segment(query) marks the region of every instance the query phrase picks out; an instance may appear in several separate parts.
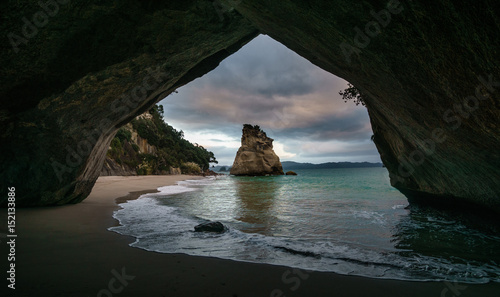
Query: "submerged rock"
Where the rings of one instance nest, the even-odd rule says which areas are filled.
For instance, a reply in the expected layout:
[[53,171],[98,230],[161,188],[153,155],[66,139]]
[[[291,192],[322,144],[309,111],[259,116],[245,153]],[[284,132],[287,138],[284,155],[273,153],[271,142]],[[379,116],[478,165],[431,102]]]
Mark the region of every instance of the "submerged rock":
[[261,130],[259,126],[253,126],[246,123],[243,127],[243,134],[241,140],[241,146],[238,151],[231,169],[229,173],[234,175],[253,176],[280,175],[284,174],[280,160],[273,150],[273,139],[268,137],[265,132]]
[[290,171],[286,172],[286,175],[297,175],[297,173],[293,171]]
[[205,232],[222,233],[226,231],[228,229],[222,223],[218,222],[210,222],[206,223],[200,224],[194,227],[195,232]]

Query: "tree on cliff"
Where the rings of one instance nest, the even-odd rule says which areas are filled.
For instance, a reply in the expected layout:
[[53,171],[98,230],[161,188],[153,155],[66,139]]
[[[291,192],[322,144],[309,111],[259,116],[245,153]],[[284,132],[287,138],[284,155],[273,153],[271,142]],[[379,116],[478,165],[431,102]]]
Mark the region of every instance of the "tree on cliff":
[[344,89],[344,90],[339,92],[339,93],[344,101],[347,102],[350,100],[354,100],[354,103],[357,105],[362,104],[360,105],[366,106],[364,99],[365,95],[364,95],[355,87],[352,84],[348,83],[348,88]]
[[[210,163],[218,163],[213,153],[214,152],[207,151],[204,147],[197,144],[193,144],[184,138],[184,134],[182,130],[178,131],[164,121],[163,114],[164,113],[163,106],[159,105],[155,105],[149,112],[153,117],[153,122],[156,129],[155,133],[148,133],[151,134],[156,134],[152,137],[157,143],[150,143],[154,145],[160,150],[164,152],[166,156],[173,156],[167,164],[171,166],[179,167],[182,163],[191,162],[198,164],[203,171],[208,169]],[[142,137],[141,133],[138,129],[138,134]]]
[[119,164],[125,164],[133,170],[136,170],[138,174],[145,174],[158,173],[164,171],[168,172],[171,167],[181,167],[188,163],[197,164],[202,171],[208,170],[210,163],[218,163],[212,151],[207,151],[204,147],[197,144],[193,144],[186,140],[182,131],[178,131],[164,121],[163,114],[163,107],[158,105],[149,110],[150,118],[140,117],[132,120],[131,125],[141,138],[146,139],[148,143],[156,148],[156,153],[139,152],[139,148],[135,143],[131,143],[131,133],[126,127],[122,127],[117,133],[111,144],[111,148],[108,153],[108,157],[112,158]]

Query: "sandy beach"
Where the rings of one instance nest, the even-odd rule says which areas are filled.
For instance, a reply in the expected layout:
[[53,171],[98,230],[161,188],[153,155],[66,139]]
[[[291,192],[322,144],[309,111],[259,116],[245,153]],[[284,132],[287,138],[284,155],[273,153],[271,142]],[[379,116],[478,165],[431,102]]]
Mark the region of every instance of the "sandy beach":
[[[106,230],[119,223],[111,216],[119,207],[118,203],[137,198],[143,193],[154,192],[161,186],[172,185],[181,180],[203,178],[182,175],[178,176],[100,177],[90,196],[80,204],[57,207],[22,209],[16,209],[15,282],[15,290],[9,289],[7,278],[9,247],[3,234],[1,247],[3,279],[0,291],[2,296],[159,296],[253,297],[260,296],[385,296],[432,296],[459,297],[500,296],[500,283],[474,285],[439,282],[415,282],[373,279],[354,276],[345,276],[332,273],[306,271],[280,266],[240,262],[204,257],[197,257],[180,254],[162,254],[129,247],[135,239]],[[2,234],[7,233],[7,210],[3,209],[0,216]]]

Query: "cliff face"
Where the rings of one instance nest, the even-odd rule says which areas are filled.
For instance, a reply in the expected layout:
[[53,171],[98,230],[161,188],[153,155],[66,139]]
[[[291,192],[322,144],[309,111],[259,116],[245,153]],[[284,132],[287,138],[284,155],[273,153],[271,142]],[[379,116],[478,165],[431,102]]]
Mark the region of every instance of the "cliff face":
[[[41,8],[33,1],[11,1],[0,4],[3,18],[0,30],[10,43],[0,49],[0,107],[1,135],[0,162],[2,166],[0,178],[3,187],[16,186],[19,206],[62,204],[79,202],[88,195],[100,171],[108,147],[116,130],[177,88],[210,71],[222,60],[261,32],[269,35],[318,66],[349,81],[363,92],[374,132],[374,141],[391,176],[391,183],[413,200],[450,205],[466,202],[500,211],[500,59],[498,55],[500,48],[500,4],[494,0],[456,1],[439,0],[430,2],[364,1],[354,3],[346,0],[322,1],[221,0],[216,2],[193,1],[128,1],[124,2],[74,1],[59,5],[58,13],[42,26],[23,24],[24,16],[29,20]],[[5,204],[7,195],[2,195],[0,203]]]
[[[32,1],[1,2],[2,17],[0,30],[6,39],[0,49],[0,127],[0,163],[2,167],[0,178],[2,186],[16,186],[17,206],[57,205],[80,202],[87,197],[100,173],[111,141],[119,128],[152,107],[156,103],[178,88],[213,69],[224,59],[256,36],[258,32],[248,21],[235,13],[226,13],[226,21],[222,21],[210,1],[130,1],[108,2],[84,0],[70,2],[53,7],[47,22],[42,25],[32,17],[44,8]],[[0,205],[6,205],[7,195],[1,195]],[[25,17],[31,24],[23,24]]]
[[117,163],[114,159],[107,157],[104,162],[103,166],[101,170],[100,176],[133,176],[137,175],[136,171],[125,164],[121,164]]
[[[112,141],[111,146],[107,152],[106,158],[100,173],[101,176],[133,176],[138,174],[138,166],[147,167],[140,156],[142,154],[148,154],[153,155],[157,152],[157,148],[149,144],[147,140],[139,136],[137,131],[133,127],[130,123],[121,128],[120,132],[126,133],[131,136],[127,139],[114,137],[119,141]],[[146,113],[135,118],[146,118],[150,119],[150,113]],[[142,173],[147,174],[147,170]],[[164,174],[169,174],[165,170]]]
[[242,131],[241,146],[236,155],[230,174],[235,175],[261,176],[264,175],[283,175],[284,173],[280,160],[273,150],[273,139],[268,137],[265,132],[260,129],[259,126],[254,126],[245,124]]
[[138,116],[130,123],[120,128],[111,142],[102,170],[100,175],[161,175],[186,173],[187,174],[198,174],[209,169],[210,163],[217,163],[214,154],[201,146],[195,145],[183,138],[183,133],[164,122],[162,106],[156,106],[147,112]]

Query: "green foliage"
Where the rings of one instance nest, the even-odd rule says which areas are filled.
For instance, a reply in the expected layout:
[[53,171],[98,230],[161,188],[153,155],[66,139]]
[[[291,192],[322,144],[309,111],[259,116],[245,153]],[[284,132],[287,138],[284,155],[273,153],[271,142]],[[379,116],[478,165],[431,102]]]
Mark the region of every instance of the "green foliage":
[[360,105],[366,106],[364,99],[365,96],[355,87],[352,84],[348,83],[348,88],[344,90],[339,92],[339,93],[344,101],[347,102],[352,99],[356,105],[362,104]]
[[141,119],[137,120],[133,120],[132,124],[134,128],[141,137],[149,141],[148,142],[148,143],[155,146],[159,146],[159,132],[157,128],[150,120],[144,119]]
[[134,143],[131,145],[134,151],[134,152],[138,153],[140,149],[138,145]]
[[118,150],[122,150],[123,149],[122,146],[120,139],[118,137],[114,137],[116,138],[112,138],[114,139],[112,140],[110,145],[112,149]]
[[132,135],[131,131],[130,131],[124,127],[123,127],[121,128],[120,128],[115,136],[115,138],[118,138],[122,143],[126,140],[130,142],[131,140]]
[[130,144],[131,136],[131,132],[125,128],[120,128],[115,137],[112,141],[110,145],[110,150],[108,150],[108,156],[116,161],[119,165],[126,165],[131,168],[137,168],[141,161],[137,153],[139,151],[139,147],[135,144]]
[[108,156],[109,156],[115,160],[117,161],[117,163],[121,164],[121,159],[120,157],[123,153],[123,148],[119,138],[117,137],[115,137],[111,142],[110,147],[111,147],[109,151],[108,152]]
[[171,167],[181,167],[183,172],[192,174],[207,170],[210,163],[218,163],[213,153],[200,146],[197,144],[193,144],[184,139],[184,135],[182,131],[178,131],[164,122],[163,115],[164,111],[162,106],[155,106],[148,112],[152,115],[152,119],[141,118],[132,120],[132,127],[136,130],[140,137],[147,140],[149,144],[155,146],[156,150],[155,154],[141,154],[139,146],[131,142],[132,134],[129,128],[124,127],[120,128],[111,143],[111,147],[107,154],[119,164],[124,164],[131,168],[135,169],[138,175],[156,174],[165,171],[169,171]]
[[[175,129],[171,126],[165,123],[163,117],[163,107],[157,105],[149,111],[153,118],[149,119],[140,118],[132,120],[132,125],[140,137],[146,139],[150,145],[156,146],[157,150],[156,155],[145,156],[145,154],[141,155],[142,165],[147,163],[154,173],[164,170],[168,171],[170,167],[181,167],[183,164],[192,162],[198,165],[201,170],[207,170],[210,163],[218,163],[213,153],[196,144],[193,144],[184,139],[184,133]],[[145,173],[147,170],[143,168],[137,169],[138,173]],[[137,148],[133,147],[134,151]]]
[[181,168],[181,172],[184,174],[196,174],[201,173],[202,170],[198,164],[193,162],[186,162],[188,163],[183,163],[180,168]]
[[136,170],[136,171],[138,175],[146,175],[148,174],[148,170],[146,168],[142,167],[141,167]]
[[152,154],[139,154],[139,158],[142,162],[138,165],[136,170],[138,175],[149,175],[159,171],[157,169],[158,167],[158,163],[159,161],[157,156]]

